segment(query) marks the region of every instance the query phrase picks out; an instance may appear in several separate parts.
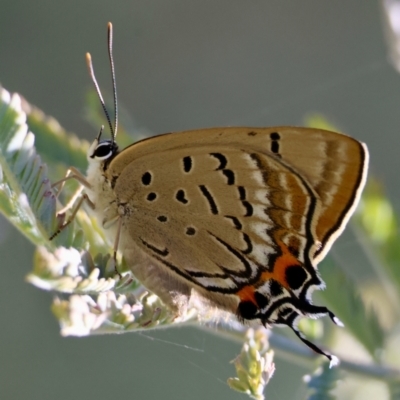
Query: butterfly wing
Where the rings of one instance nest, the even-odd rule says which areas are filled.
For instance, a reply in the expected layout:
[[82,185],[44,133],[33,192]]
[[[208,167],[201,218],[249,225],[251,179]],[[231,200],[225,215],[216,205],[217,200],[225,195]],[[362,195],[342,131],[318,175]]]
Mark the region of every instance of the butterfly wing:
[[200,147],[211,153],[214,147],[220,145],[276,157],[305,179],[317,195],[321,210],[315,218],[315,235],[316,245],[312,257],[316,264],[323,259],[333,243],[344,229],[358,202],[366,180],[368,163],[368,152],[365,145],[345,135],[317,129],[286,127],[276,127],[272,128],[216,128],[183,132],[157,136],[134,144],[112,162],[110,166],[110,172],[116,176],[134,161],[146,155],[159,153],[159,157],[164,157],[165,152],[175,149],[184,149],[190,154],[191,149]]
[[[237,300],[232,311],[247,319],[260,318],[267,322],[278,321],[283,304],[295,302],[294,306],[301,315],[312,312],[308,300],[310,291],[322,285],[311,260],[317,248],[316,226],[321,210],[321,202],[318,195],[304,177],[278,157],[254,151],[252,146],[214,145],[210,153],[210,146],[197,143],[195,147],[177,148],[141,156],[130,162],[119,175],[114,188],[119,203],[125,206],[123,221],[124,229],[123,236],[134,243],[167,271],[205,294],[233,295]],[[233,303],[229,301],[228,309]]]
[[160,295],[170,303],[171,291],[188,295],[192,287],[212,303],[235,313],[242,319],[259,319],[264,323],[284,324],[290,326],[303,342],[317,352],[326,356],[334,363],[336,359],[307,340],[297,329],[296,323],[301,314],[316,317],[327,314],[337,323],[337,318],[325,307],[311,305],[311,291],[324,285],[316,271],[316,263],[323,258],[336,238],[344,228],[357,203],[366,179],[368,154],[364,145],[346,136],[326,131],[282,127],[267,129],[217,129],[186,132],[157,137],[134,144],[112,161],[107,172],[115,192],[118,204],[124,207],[122,238],[124,247],[137,247],[150,261],[144,261],[133,271],[140,275],[151,290]]
[[278,159],[240,149],[218,146],[213,146],[213,152],[209,153],[207,148],[198,146],[194,148],[174,149],[154,158],[154,154],[142,157],[129,165],[119,177],[115,189],[118,197],[129,209],[128,236],[167,267],[184,278],[211,291],[226,293],[235,293],[247,284],[257,282],[262,271],[273,271],[279,245],[290,248],[295,257],[302,261],[315,251],[315,215],[319,214],[319,204],[316,194],[300,177]]

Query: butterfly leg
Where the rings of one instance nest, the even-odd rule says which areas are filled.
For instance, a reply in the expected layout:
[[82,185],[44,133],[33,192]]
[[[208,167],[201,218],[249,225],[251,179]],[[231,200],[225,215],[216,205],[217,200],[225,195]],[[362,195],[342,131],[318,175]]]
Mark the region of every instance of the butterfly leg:
[[[56,194],[57,199],[64,187],[65,182],[71,179],[77,180],[81,185],[75,192],[70,200],[65,207],[58,211],[57,215],[61,215],[65,214],[68,210],[72,209],[78,198],[81,194],[83,189],[91,186],[82,173],[74,167],[70,167],[67,171],[64,178],[52,184],[52,188],[58,187],[58,190]],[[49,240],[53,239],[67,226],[71,223],[80,207],[85,200],[91,208],[94,209],[94,205],[88,197],[87,195],[83,195],[77,204],[72,214],[66,222],[62,223],[60,227],[50,236]]]
[[83,194],[76,205],[72,213],[66,222],[65,222],[50,236],[49,240],[53,239],[64,229],[73,221],[76,215],[83,203],[83,202],[87,201],[86,202],[92,209],[96,208],[94,204],[89,198],[86,194]]
[[59,187],[56,195],[57,199],[62,190],[64,186],[66,181],[72,179],[76,180],[81,183],[82,187],[91,187],[90,183],[86,180],[85,176],[77,169],[74,167],[69,167],[64,178],[52,184],[52,188]]

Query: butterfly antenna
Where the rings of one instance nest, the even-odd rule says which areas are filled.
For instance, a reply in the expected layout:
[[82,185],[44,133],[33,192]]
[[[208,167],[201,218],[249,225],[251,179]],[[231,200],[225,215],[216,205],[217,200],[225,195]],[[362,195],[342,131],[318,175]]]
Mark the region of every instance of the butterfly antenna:
[[113,47],[112,49],[113,43],[113,29],[112,24],[110,21],[108,24],[108,50],[111,70],[112,76],[113,98],[114,100],[114,130],[113,141],[115,141],[115,138],[117,134],[118,122],[118,111],[117,94],[116,85],[115,70],[113,56]]
[[94,85],[102,107],[109,125],[111,133],[113,139],[114,141],[115,136],[114,131],[109,114],[106,108],[105,103],[103,98],[98,84],[94,73],[92,61],[90,53],[86,53],[86,60],[90,76]]

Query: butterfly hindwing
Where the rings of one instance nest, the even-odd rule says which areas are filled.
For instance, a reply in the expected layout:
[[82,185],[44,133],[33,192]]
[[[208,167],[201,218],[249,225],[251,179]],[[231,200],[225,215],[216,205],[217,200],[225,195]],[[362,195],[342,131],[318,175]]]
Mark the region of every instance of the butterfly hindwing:
[[[320,210],[320,203],[317,195],[305,179],[279,158],[256,152],[244,145],[239,148],[225,145],[214,145],[211,152],[207,146],[186,147],[182,149],[173,149],[156,158],[153,153],[130,162],[119,176],[114,189],[120,202],[126,204],[126,224],[128,231],[125,235],[173,275],[188,282],[203,293],[212,292],[236,296],[238,303],[251,301],[255,308],[253,316],[248,313],[242,316],[249,319],[269,315],[264,321],[276,319],[275,302],[285,303],[285,298],[297,297],[305,301],[309,288],[321,285],[309,256],[315,252],[315,220]],[[131,193],[129,198],[123,197],[125,193]],[[240,308],[229,311],[237,312]]]

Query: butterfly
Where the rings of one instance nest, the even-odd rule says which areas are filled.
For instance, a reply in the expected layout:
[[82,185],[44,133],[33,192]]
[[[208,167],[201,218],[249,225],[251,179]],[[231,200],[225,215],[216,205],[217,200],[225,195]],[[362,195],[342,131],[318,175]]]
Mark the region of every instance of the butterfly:
[[311,295],[314,290],[323,288],[324,284],[317,271],[317,265],[325,256],[348,222],[357,205],[367,177],[368,153],[366,145],[346,135],[319,129],[288,127],[258,128],[212,128],[165,134],[141,140],[120,151],[115,141],[118,122],[114,64],[112,54],[112,25],[108,24],[108,45],[114,91],[115,120],[112,124],[94,74],[90,54],[86,55],[89,69],[111,130],[111,139],[101,140],[102,129],[88,151],[89,166],[86,177],[74,170],[75,176],[85,188],[85,194],[79,205],[86,200],[101,223],[109,240],[114,243],[114,259],[119,249],[134,274],[148,289],[158,295],[164,303],[178,314],[183,313],[192,295],[200,296],[205,305],[228,311],[243,322],[255,320],[264,325],[287,325],[309,348],[327,357],[333,365],[337,359],[306,339],[296,326],[301,316],[316,318],[327,314],[337,325],[342,323],[327,307],[312,304]]

